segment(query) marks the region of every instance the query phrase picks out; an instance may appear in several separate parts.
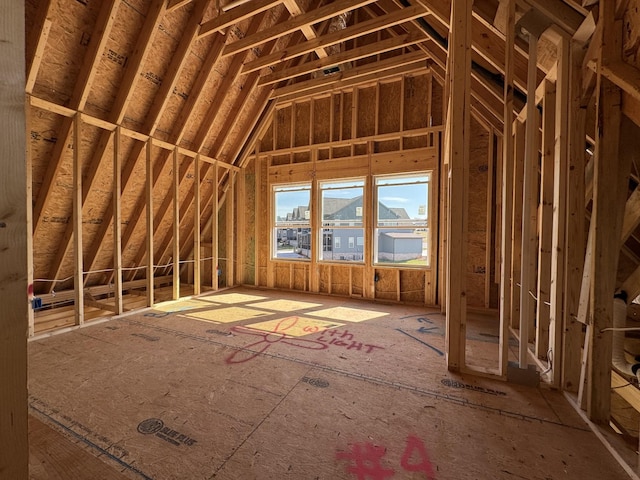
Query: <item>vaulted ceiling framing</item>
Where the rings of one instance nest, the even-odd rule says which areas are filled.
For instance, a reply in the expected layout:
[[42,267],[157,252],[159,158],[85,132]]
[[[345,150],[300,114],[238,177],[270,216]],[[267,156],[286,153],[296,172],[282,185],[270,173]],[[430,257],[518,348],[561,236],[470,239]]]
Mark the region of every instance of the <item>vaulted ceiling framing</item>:
[[[312,159],[327,143],[280,146],[263,155],[259,148],[266,134],[272,134],[281,112],[307,102],[313,118],[314,101],[372,87],[378,96],[382,84],[426,74],[442,88],[445,124],[442,148],[453,182],[440,182],[443,223],[446,211],[465,223],[458,197],[465,196],[465,156],[451,146],[466,142],[467,114],[489,134],[492,156],[519,159],[520,163],[496,162],[494,198],[497,209],[494,244],[502,314],[499,376],[506,377],[506,338],[532,306],[514,287],[528,286],[547,302],[529,316],[546,312],[546,320],[532,328],[537,356],[544,359],[548,349],[564,351],[562,361],[549,367],[552,385],[575,393],[595,422],[607,420],[610,360],[598,328],[610,328],[608,320],[594,319],[613,285],[640,296],[640,221],[637,128],[640,123],[639,1],[537,0],[476,0],[463,6],[458,0],[26,0],[26,82],[28,129],[28,167],[32,182],[33,273],[29,276],[37,294],[52,303],[70,301],[81,312],[84,302],[121,313],[124,306],[95,300],[90,292],[107,296],[130,286],[147,286],[148,303],[153,303],[153,282],[173,283],[173,297],[179,297],[180,272],[191,268],[195,295],[204,283],[214,288],[244,280],[233,270],[245,240],[236,236],[240,228],[246,166],[261,173],[274,166],[294,177],[307,167],[296,163],[295,154],[308,150]],[[458,304],[448,303],[452,342],[447,353],[449,368],[464,370],[464,299]],[[464,297],[464,265],[453,262],[453,281],[439,264],[439,299],[444,303],[444,288]],[[401,151],[403,131],[379,134],[344,140],[354,158],[358,149],[398,137]],[[597,255],[613,243],[600,233],[607,229],[616,233],[615,254]],[[285,165],[259,163],[279,153],[294,159]],[[406,135],[431,136],[430,126],[420,125]],[[618,169],[608,170],[603,157],[620,158]],[[522,212],[539,215],[537,224],[526,225]],[[452,230],[454,244],[466,242],[464,231]],[[618,201],[622,213],[607,217],[607,208]],[[464,251],[449,250],[449,258],[464,258]],[[534,278],[535,266],[547,278]],[[200,271],[206,256],[210,271]],[[614,185],[627,196],[608,191]],[[620,137],[634,138],[634,142],[617,142]],[[224,276],[218,277],[218,265],[224,265]],[[521,362],[530,353],[520,350]]]

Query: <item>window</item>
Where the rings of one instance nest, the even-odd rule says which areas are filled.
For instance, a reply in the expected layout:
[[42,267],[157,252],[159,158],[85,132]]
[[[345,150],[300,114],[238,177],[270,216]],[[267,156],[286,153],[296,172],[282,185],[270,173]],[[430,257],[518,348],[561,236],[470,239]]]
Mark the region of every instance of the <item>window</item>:
[[311,184],[302,184],[298,185],[273,186],[273,202],[275,215],[272,244],[272,258],[299,260],[309,259],[311,254],[310,200]]
[[374,264],[400,264],[404,266],[427,266],[429,262],[429,194],[430,174],[425,172],[420,174],[385,176],[375,177],[375,191],[377,202],[375,215],[376,223],[374,238]]
[[323,241],[323,245],[331,245],[328,249],[323,248],[319,260],[336,261],[364,262],[364,241],[356,243],[355,238],[364,237],[363,220],[363,207],[364,179],[355,180],[321,182],[319,186],[320,196],[321,221],[322,228],[319,233],[323,238],[330,237],[330,241]]

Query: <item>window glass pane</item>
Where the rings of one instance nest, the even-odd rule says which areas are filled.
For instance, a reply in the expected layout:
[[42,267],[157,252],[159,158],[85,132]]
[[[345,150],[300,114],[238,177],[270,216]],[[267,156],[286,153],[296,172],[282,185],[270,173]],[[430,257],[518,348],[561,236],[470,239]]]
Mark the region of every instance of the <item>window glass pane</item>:
[[428,177],[424,176],[422,183],[391,184],[377,185],[377,196],[378,200],[377,219],[379,226],[426,226],[428,218]]
[[311,232],[310,228],[276,228],[276,249],[274,257],[282,259],[309,259],[311,252]]
[[275,219],[277,225],[283,225],[310,224],[310,186],[301,186],[288,188],[284,187],[278,187],[274,189]]
[[363,181],[349,181],[341,182],[325,183],[321,184],[321,198],[322,224],[325,226],[362,226],[363,222]]
[[377,229],[376,234],[376,263],[387,263],[424,266],[428,266],[428,229]]
[[323,250],[320,254],[320,260],[326,260],[362,262],[364,259],[364,229],[360,228],[322,228],[323,246]]
[[429,257],[429,201],[429,184],[430,176],[427,172],[422,174],[400,175],[376,178],[375,187],[378,202],[376,206],[376,228],[374,236],[374,262],[379,263],[427,266]]
[[294,260],[308,260],[311,254],[310,201],[310,184],[287,186],[276,186],[273,190],[275,224],[273,240],[272,254],[274,258]]

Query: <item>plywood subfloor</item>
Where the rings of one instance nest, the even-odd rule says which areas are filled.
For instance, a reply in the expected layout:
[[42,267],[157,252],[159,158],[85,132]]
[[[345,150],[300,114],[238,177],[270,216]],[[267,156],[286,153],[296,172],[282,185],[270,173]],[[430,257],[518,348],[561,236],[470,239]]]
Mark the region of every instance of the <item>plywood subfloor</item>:
[[[559,393],[448,373],[444,365],[443,316],[422,307],[390,306],[321,296],[243,289],[235,289],[190,300],[161,305],[154,309],[30,343],[30,414],[67,436],[73,437],[85,450],[131,479],[419,479],[624,479],[624,472]],[[476,335],[469,340],[479,359],[485,350],[489,359],[498,345],[487,324],[475,327]],[[230,316],[215,315],[231,308]]]

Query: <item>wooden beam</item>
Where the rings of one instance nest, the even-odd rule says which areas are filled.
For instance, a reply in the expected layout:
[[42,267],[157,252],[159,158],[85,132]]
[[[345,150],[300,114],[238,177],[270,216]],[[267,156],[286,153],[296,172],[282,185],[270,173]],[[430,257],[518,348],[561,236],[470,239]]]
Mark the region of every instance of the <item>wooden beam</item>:
[[122,176],[121,139],[120,128],[116,128],[113,137],[113,190],[112,194],[113,198],[113,222],[113,234],[114,284],[114,291],[115,313],[118,315],[123,313],[122,286],[122,256],[121,233],[122,218],[121,215],[121,190]]
[[426,70],[426,58],[423,52],[412,52],[410,53],[368,64],[331,75],[323,78],[315,79],[297,83],[274,89],[271,98],[278,98],[293,94],[299,94],[303,91],[319,88],[322,89],[337,82],[346,82],[362,76],[374,74],[417,62],[421,62]]
[[[224,44],[224,37],[218,35],[212,45],[197,76],[189,96],[180,112],[170,135],[170,148],[173,149],[179,143],[186,128],[186,122],[198,101],[201,97],[204,85],[209,77],[213,67],[221,52]],[[163,105],[163,109],[153,107],[147,118],[147,122],[143,127],[150,136],[154,134],[167,101],[167,97],[171,96],[172,88],[166,91],[162,88],[165,84],[174,85],[188,52],[187,45],[193,45],[193,36],[197,28],[197,22],[191,21],[187,27],[187,35],[182,39],[169,67],[170,75],[166,76],[163,85],[156,96],[157,101],[153,105]],[[144,145],[135,143],[124,165],[122,185],[123,185],[123,195],[129,187],[134,170]],[[87,255],[88,270],[92,270],[99,253],[110,226],[108,222],[103,222]],[[145,193],[141,192],[137,200],[123,238],[128,239],[140,220],[145,202]],[[201,14],[202,2],[199,2],[194,13],[196,20]],[[109,206],[104,215],[107,219],[111,214]],[[127,248],[127,240],[122,247]],[[165,154],[163,162],[169,157]],[[194,157],[198,152],[193,152]]]
[[511,274],[512,278],[511,291],[511,328],[515,329],[519,328],[521,306],[520,301],[521,282],[522,226],[523,220],[522,216],[523,202],[523,196],[524,162],[526,146],[526,129],[524,124],[516,121],[514,131],[514,148],[513,189],[513,203],[511,240],[513,244],[512,251],[512,269]]
[[173,253],[172,257],[173,267],[173,272],[172,299],[176,300],[180,298],[180,246],[179,242],[180,224],[180,202],[179,193],[180,181],[178,172],[179,168],[178,155],[177,150],[174,150],[172,154],[173,167],[172,172],[172,209],[173,213],[172,232],[172,237]]
[[200,157],[196,156],[193,163],[194,167],[194,229],[194,252],[193,256],[194,262],[194,295],[199,295],[201,291],[201,251],[200,247],[201,241],[201,201],[200,168]]
[[189,20],[181,35],[179,44],[171,56],[171,60],[166,72],[163,77],[160,87],[154,98],[154,101],[149,111],[146,115],[146,120],[142,130],[149,135],[153,136],[155,132],[169,101],[173,97],[172,93],[178,81],[180,75],[188,59],[192,46],[196,42],[199,29],[199,25],[208,4],[208,0],[196,0],[193,10],[190,14]]
[[26,45],[31,45],[30,51],[25,48],[26,62],[26,83],[25,92],[29,94],[32,93],[41,64],[44,51],[48,38],[52,24],[53,8],[54,2],[51,0],[45,0],[39,4],[38,11],[30,34],[30,38],[26,40]]
[[[153,0],[148,12],[140,34],[138,38],[138,45],[129,59],[115,100],[107,119],[112,124],[118,125],[122,123],[136,83],[140,77],[139,73],[143,67],[143,63],[150,51],[154,36],[159,31],[158,26],[166,8],[166,0]],[[110,131],[103,131],[93,152],[91,159],[84,172],[85,178],[83,182],[82,202],[85,203],[97,174],[102,164],[111,135]],[[69,224],[65,232],[59,249],[50,271],[50,278],[57,278],[71,241],[73,225]],[[51,289],[56,285],[52,282]]]
[[168,0],[167,10],[167,14],[174,11],[192,2],[194,0]]
[[[202,149],[215,119],[220,111],[220,107],[224,102],[225,97],[228,95],[228,91],[239,76],[245,56],[240,54],[234,57],[228,69],[224,78],[217,89],[214,97],[211,101],[210,106],[205,115],[201,121],[201,125],[196,134],[192,142],[195,146],[195,150],[200,152]],[[247,36],[251,36],[258,32],[267,13],[263,12],[251,18],[253,19],[247,30]]]
[[332,67],[336,67],[344,63],[353,62],[360,59],[387,52],[400,49],[408,45],[423,42],[426,38],[423,36],[412,37],[407,35],[397,37],[393,37],[368,45],[341,52],[318,60],[307,62],[301,65],[263,76],[260,80],[259,85],[267,85],[275,83],[279,81],[289,79],[317,71],[324,74],[324,71]]
[[167,6],[166,0],[153,0],[147,12],[142,29],[136,41],[136,46],[132,55],[130,55],[127,61],[127,66],[124,73],[115,99],[109,115],[109,120],[117,124],[121,124],[123,120],[132,97],[136,83],[141,77],[140,73],[144,67],[145,61],[151,50],[154,37],[158,32],[160,23],[165,13]]
[[32,202],[26,180],[30,177],[26,170],[28,164],[25,153],[27,144],[24,94],[26,65],[25,58],[25,2],[1,2],[0,7],[0,30],[2,37],[0,44],[0,167],[0,269],[0,333],[0,376],[2,383],[0,390],[0,471],[3,478],[27,479],[29,475],[27,370],[28,292],[34,288],[29,282],[28,238],[32,232],[27,230],[29,223],[27,205]]
[[[83,110],[97,71],[97,67],[115,21],[115,16],[121,0],[110,0],[102,3],[95,26],[95,30],[91,37],[84,60],[69,103],[69,114],[59,111],[54,112],[68,117],[62,121],[58,135],[58,140],[53,150],[33,209],[34,225],[34,238],[37,234],[41,221],[42,213],[46,208],[50,199],[50,193],[62,162],[62,157],[67,149],[68,140],[73,128],[73,121],[72,117],[75,112]],[[46,108],[48,105],[40,105],[39,108]]]
[[301,55],[314,51],[318,48],[323,48],[340,43],[377,31],[394,26],[418,17],[424,15],[424,11],[422,7],[414,6],[403,9],[397,10],[392,13],[358,23],[343,30],[339,30],[322,36],[310,41],[298,43],[268,55],[263,55],[252,61],[246,63],[243,68],[243,73],[247,73],[258,70]]
[[525,127],[525,152],[523,170],[524,175],[523,182],[521,254],[521,273],[519,335],[520,339],[519,354],[519,367],[527,370],[529,350],[529,337],[534,324],[534,318],[536,306],[531,294],[535,291],[535,279],[537,248],[536,215],[538,172],[539,134],[540,125],[535,96],[535,92],[537,88],[537,55],[538,39],[535,34],[529,33],[529,66],[527,92],[529,93],[526,106],[527,112],[527,119]]
[[376,0],[343,0],[316,9],[283,22],[279,23],[272,27],[253,34],[249,35],[226,46],[223,52],[223,56],[229,56],[252,48],[295,31],[306,25],[311,25],[331,18],[340,14],[366,5]]
[[582,326],[577,319],[580,299],[581,281],[583,275],[585,252],[585,181],[586,155],[585,147],[586,129],[586,108],[582,106],[582,86],[583,76],[582,61],[584,54],[584,47],[572,40],[571,45],[571,59],[569,111],[569,165],[567,176],[566,230],[571,233],[571,238],[566,241],[565,261],[564,302],[563,355],[561,372],[561,386],[564,391],[577,392],[580,384],[580,376],[581,360],[580,351],[583,345],[582,338]]
[[[610,398],[612,343],[612,331],[602,331],[613,326],[613,299],[618,261],[622,215],[616,214],[622,205],[620,202],[622,191],[626,200],[628,172],[619,157],[620,112],[621,96],[620,88],[605,77],[601,68],[611,62],[619,61],[622,53],[622,22],[615,20],[615,6],[612,2],[600,1],[600,20],[602,24],[602,42],[598,62],[599,66],[596,92],[597,124],[597,134],[594,158],[594,182],[593,205],[591,221],[594,225],[592,272],[593,278],[590,291],[590,312],[593,324],[593,334],[589,348],[589,367],[587,397],[587,412],[590,420],[595,423],[608,424],[610,416]],[[624,175],[625,187],[621,188],[621,180]]]
[[217,164],[212,167],[212,177],[213,181],[212,190],[211,238],[212,250],[212,286],[213,290],[218,290],[219,286],[218,269],[219,271],[219,244],[218,240],[219,230],[219,192],[218,188],[219,182],[219,170]]
[[45,18],[39,31],[40,32],[33,57],[29,66],[28,74],[25,89],[26,93],[32,93],[42,61],[52,24],[52,22],[49,18]]
[[77,114],[74,118],[73,139],[73,213],[72,228],[73,232],[74,272],[74,311],[75,315],[74,320],[75,325],[82,325],[84,322],[84,294],[83,289],[84,285],[83,272],[83,234],[82,211],[82,198],[83,184],[82,167],[81,144],[82,133],[81,132],[81,114]]
[[[506,58],[503,49],[505,46],[505,38],[500,35],[497,29],[488,27],[479,17],[475,12],[472,19],[472,26],[473,38],[472,47],[476,53],[487,61],[502,74],[504,75],[506,67],[503,61]],[[526,84],[528,60],[524,53],[519,49],[515,48],[516,39],[514,41],[514,50],[512,54],[513,70],[513,80],[515,85],[522,90],[526,90]],[[426,11],[431,12],[435,18],[439,20],[445,28],[449,28],[448,17],[448,13],[450,9],[451,0],[434,2],[427,0],[415,0],[417,4],[423,5]],[[544,73],[538,72],[538,82],[544,77]]]
[[235,233],[236,235],[235,226],[234,206],[235,204],[235,190],[236,172],[230,173],[228,174],[229,180],[227,185],[226,200],[225,198],[226,212],[225,218],[226,222],[225,228],[226,240],[226,287],[234,286],[235,282]]
[[[294,18],[295,17],[305,13],[298,0],[282,0],[286,8]],[[307,24],[302,26],[300,30],[303,34],[307,40],[312,40],[317,38],[318,36],[316,31],[312,25]],[[327,51],[323,48],[318,47],[314,50],[318,58],[324,58],[328,56]],[[313,8],[309,8],[310,11]]]
[[221,14],[209,21],[202,23],[199,34],[200,39],[217,32],[221,32],[228,27],[272,8],[282,3],[284,0],[253,0],[237,7],[227,12]]
[[449,78],[451,83],[449,98],[447,134],[449,138],[447,152],[449,175],[449,203],[447,224],[448,252],[447,258],[448,264],[447,280],[445,352],[448,370],[457,371],[465,368],[466,322],[466,266],[469,164],[470,124],[470,103],[471,31],[472,4],[464,0],[453,0],[451,14],[451,26],[448,64],[450,68]]
[[146,270],[146,287],[147,307],[152,307],[154,303],[154,227],[153,220],[154,216],[153,201],[153,179],[152,142],[147,141],[145,151],[145,170],[146,176],[145,180],[146,212],[146,237],[145,235],[147,269]]
[[640,186],[636,188],[628,199],[626,203],[621,236],[624,243],[627,240],[640,223]]
[[169,138],[170,143],[180,144],[186,131],[186,126],[194,111],[196,106],[201,102],[206,86],[209,82],[214,67],[220,58],[225,44],[226,39],[224,35],[217,33],[212,45],[194,82],[187,100],[179,113]]
[[559,387],[561,378],[561,361],[562,329],[564,322],[563,300],[565,271],[565,247],[567,239],[566,222],[568,159],[569,131],[568,114],[566,106],[570,101],[570,51],[568,39],[562,38],[558,45],[556,96],[556,101],[554,165],[553,211],[551,272],[550,327],[549,345],[554,359],[551,382],[555,387]]
[[533,8],[544,15],[556,25],[571,36],[573,36],[582,24],[585,19],[584,15],[561,0],[521,0],[519,1]]
[[535,352],[537,358],[548,359],[550,314],[551,268],[552,244],[554,168],[555,132],[555,118],[556,92],[554,82],[544,81],[545,93],[543,101],[542,154],[541,161],[539,207],[540,216],[538,223],[539,234],[537,294],[537,312]]

